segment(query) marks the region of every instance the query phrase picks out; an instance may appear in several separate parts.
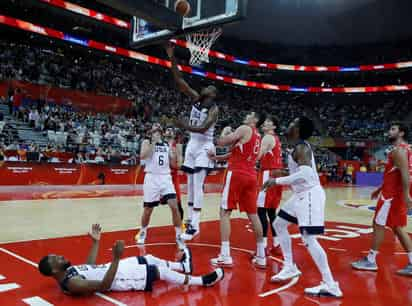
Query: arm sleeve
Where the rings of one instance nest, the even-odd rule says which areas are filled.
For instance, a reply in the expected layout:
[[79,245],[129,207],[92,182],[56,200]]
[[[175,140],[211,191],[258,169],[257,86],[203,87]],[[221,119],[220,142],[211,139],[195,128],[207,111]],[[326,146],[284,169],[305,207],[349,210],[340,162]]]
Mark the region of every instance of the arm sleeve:
[[300,166],[298,171],[295,173],[291,175],[283,177],[276,178],[276,184],[281,185],[290,185],[299,180],[305,180],[313,174],[312,168],[308,166]]

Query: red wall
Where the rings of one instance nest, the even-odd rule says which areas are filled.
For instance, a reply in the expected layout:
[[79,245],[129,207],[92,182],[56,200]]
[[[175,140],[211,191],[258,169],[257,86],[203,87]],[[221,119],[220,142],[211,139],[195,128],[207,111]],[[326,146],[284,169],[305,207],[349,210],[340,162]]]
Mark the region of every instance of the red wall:
[[36,100],[42,96],[47,98],[47,101],[57,104],[71,105],[75,108],[82,111],[88,111],[110,113],[121,113],[123,114],[129,112],[132,107],[132,102],[126,99],[103,95],[98,95],[91,93],[41,85],[38,85],[20,81],[8,81],[4,82],[0,82],[0,96],[7,96],[7,94],[9,87],[14,88],[20,88],[24,91],[25,97]]

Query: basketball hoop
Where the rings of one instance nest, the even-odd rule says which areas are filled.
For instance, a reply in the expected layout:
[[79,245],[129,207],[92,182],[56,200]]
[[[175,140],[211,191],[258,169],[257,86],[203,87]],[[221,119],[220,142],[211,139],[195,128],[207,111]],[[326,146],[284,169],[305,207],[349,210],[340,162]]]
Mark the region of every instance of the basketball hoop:
[[209,63],[209,52],[211,48],[215,41],[219,38],[222,33],[222,28],[216,27],[212,27],[195,32],[186,34],[186,39],[191,55],[190,61],[190,65],[199,65],[204,62]]

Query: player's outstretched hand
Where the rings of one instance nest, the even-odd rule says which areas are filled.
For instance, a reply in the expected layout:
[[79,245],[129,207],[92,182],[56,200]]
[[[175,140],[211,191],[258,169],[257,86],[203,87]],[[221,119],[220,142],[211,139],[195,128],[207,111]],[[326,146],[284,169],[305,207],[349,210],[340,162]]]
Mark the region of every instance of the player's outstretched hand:
[[374,200],[378,198],[380,193],[380,189],[376,189],[378,190],[373,191],[371,195],[371,199]]
[[266,191],[269,188],[275,185],[276,185],[276,180],[272,178],[272,179],[267,180],[263,185],[262,188],[262,190]]
[[119,240],[117,241],[116,241],[112,250],[114,259],[115,258],[118,259],[122,256],[124,249],[124,242],[123,240]]
[[93,224],[90,233],[89,231],[89,235],[93,241],[99,241],[101,237],[101,233],[102,229],[100,225],[101,224]]

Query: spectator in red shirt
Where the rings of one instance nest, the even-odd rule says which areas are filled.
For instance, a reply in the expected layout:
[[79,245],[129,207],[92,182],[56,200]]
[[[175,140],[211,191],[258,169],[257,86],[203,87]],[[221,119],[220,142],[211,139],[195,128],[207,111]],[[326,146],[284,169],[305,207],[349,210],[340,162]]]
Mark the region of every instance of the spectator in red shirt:
[[22,105],[23,95],[21,91],[21,89],[17,88],[15,91],[13,98],[13,112],[14,116],[18,116],[19,112],[20,109]]

